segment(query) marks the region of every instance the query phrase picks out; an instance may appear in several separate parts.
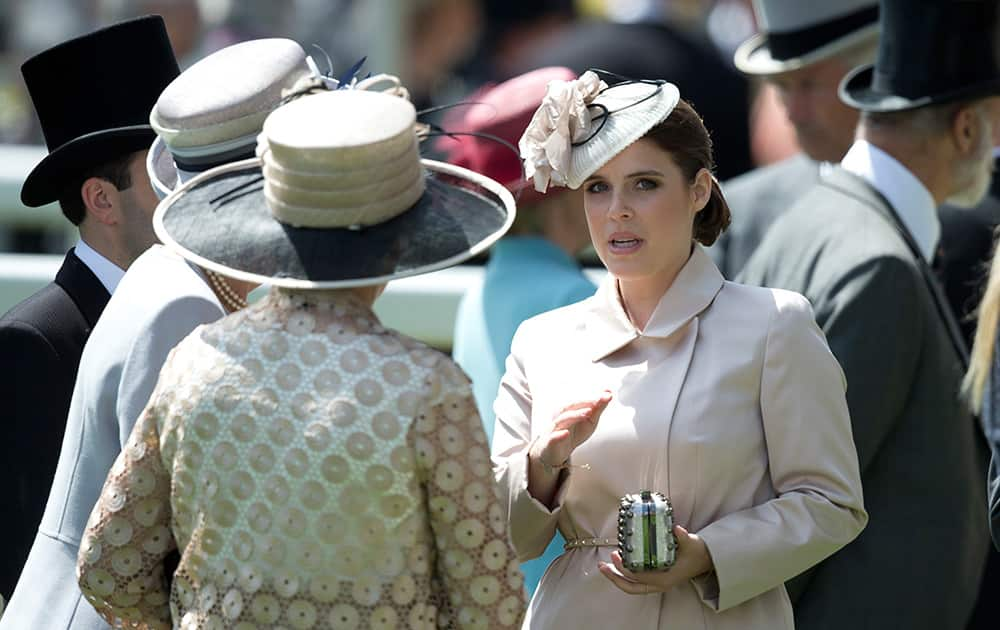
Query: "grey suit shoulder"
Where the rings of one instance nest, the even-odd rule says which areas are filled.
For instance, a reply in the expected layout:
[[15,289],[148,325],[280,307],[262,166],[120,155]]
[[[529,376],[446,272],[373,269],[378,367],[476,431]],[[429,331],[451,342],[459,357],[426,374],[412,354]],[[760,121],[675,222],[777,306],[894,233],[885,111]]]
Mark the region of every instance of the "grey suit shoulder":
[[831,179],[820,182],[773,225],[740,276],[744,282],[801,291],[814,305],[817,319],[846,374],[852,426],[859,457],[870,524],[855,541],[805,575],[789,583],[798,628],[805,630],[896,627],[918,630],[964,627],[977,595],[988,546],[985,506],[985,454],[973,420],[957,394],[963,367],[916,258],[892,220],[888,203],[867,183],[841,169],[830,168]]
[[727,279],[734,279],[757,247],[776,218],[791,208],[818,180],[818,163],[801,153],[777,163],[759,168],[723,183],[722,189],[732,214],[731,224],[714,245],[706,250]]
[[103,630],[107,628],[77,587],[75,567],[78,549],[86,523],[99,496],[107,474],[156,384],[159,371],[172,348],[199,325],[215,321],[225,313],[199,272],[161,246],[155,246],[140,257],[129,269],[93,330],[82,356],[54,481],[35,541],[15,591],[0,622],[0,630],[31,628],[58,630]]

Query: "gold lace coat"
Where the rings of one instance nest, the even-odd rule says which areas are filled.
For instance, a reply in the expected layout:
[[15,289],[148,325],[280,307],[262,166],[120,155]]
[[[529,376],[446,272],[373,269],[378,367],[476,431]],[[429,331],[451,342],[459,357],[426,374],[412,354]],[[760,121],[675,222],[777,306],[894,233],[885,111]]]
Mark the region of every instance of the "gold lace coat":
[[[273,290],[262,302],[192,333],[172,352],[150,401],[108,478],[81,545],[77,576],[86,597],[111,624],[156,628],[351,628],[517,627],[526,607],[518,561],[509,541],[504,509],[493,484],[486,438],[465,375],[444,355],[381,326],[369,308],[346,294]],[[168,585],[163,560],[176,548],[181,562]]]

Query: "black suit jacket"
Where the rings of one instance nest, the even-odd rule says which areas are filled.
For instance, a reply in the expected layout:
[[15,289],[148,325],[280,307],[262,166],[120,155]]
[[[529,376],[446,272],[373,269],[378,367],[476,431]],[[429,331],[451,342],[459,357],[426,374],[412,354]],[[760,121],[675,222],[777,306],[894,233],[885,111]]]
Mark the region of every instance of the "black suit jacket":
[[945,205],[939,208],[941,227],[940,266],[938,270],[946,290],[947,296],[959,318],[962,329],[971,347],[976,324],[974,313],[982,296],[988,274],[993,251],[994,231],[1000,223],[1000,176],[994,177],[990,193],[980,204],[973,208],[961,208]]
[[[946,205],[939,209],[942,230],[939,272],[945,285],[948,298],[959,317],[963,332],[971,348],[976,325],[975,311],[984,292],[992,256],[995,230],[1000,223],[1000,177],[994,177],[990,193],[979,205],[972,209],[958,208]],[[989,414],[1000,410],[1000,387],[1000,376],[997,372],[998,356],[994,355],[994,369],[990,373],[990,395],[995,399],[985,406],[982,419],[987,428],[987,439],[995,449],[989,478],[991,522],[996,547],[990,554],[977,605],[967,630],[994,630],[1000,623],[1000,562],[1000,482],[997,476],[1000,459],[996,454],[1000,445],[1000,424]]]
[[835,166],[796,205],[776,220],[740,276],[747,283],[800,291],[812,302],[818,322],[847,377],[847,396],[870,522],[856,540],[789,585],[798,629],[809,630],[905,628],[909,630],[963,629],[975,602],[989,543],[985,501],[986,453],[979,429],[958,393],[964,370],[961,336],[945,301],[886,200],[863,180]]
[[15,306],[0,318],[0,367],[4,376],[0,380],[0,400],[4,400],[3,439],[0,443],[0,475],[7,485],[8,516],[0,521],[3,544],[0,550],[0,593],[9,599],[31,547],[43,512],[55,471],[81,354],[87,338],[111,296],[94,274],[71,250],[66,256],[54,282]]

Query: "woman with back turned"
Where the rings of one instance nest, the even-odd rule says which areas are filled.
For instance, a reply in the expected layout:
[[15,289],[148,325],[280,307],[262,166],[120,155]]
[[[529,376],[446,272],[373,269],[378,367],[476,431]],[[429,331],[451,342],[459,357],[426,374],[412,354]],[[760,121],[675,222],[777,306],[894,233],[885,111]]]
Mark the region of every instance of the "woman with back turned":
[[[402,97],[360,89],[306,95],[276,110],[266,119],[254,159],[216,168],[189,181],[160,205],[154,222],[164,244],[209,270],[273,286],[261,301],[213,324],[198,328],[175,348],[161,373],[157,388],[110,473],[81,544],[77,577],[88,600],[111,624],[147,628],[357,628],[516,627],[524,610],[522,580],[490,474],[488,446],[467,378],[447,356],[380,324],[371,306],[389,280],[442,268],[473,256],[501,236],[513,220],[513,199],[499,184],[472,171],[419,159],[414,107]],[[176,548],[181,560],[168,585],[164,558]]]

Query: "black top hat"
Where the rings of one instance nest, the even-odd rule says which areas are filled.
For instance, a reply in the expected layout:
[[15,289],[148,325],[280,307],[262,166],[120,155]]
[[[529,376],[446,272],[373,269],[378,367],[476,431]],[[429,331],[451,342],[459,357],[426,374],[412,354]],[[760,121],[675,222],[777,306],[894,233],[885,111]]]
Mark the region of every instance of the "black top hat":
[[881,9],[882,32],[876,64],[857,67],[845,77],[840,87],[840,99],[853,108],[874,112],[902,111],[932,105],[1000,94],[1000,60],[998,56],[998,0],[882,0]]
[[58,199],[64,188],[90,166],[96,166],[132,152],[147,148],[156,136],[149,123],[150,112],[161,92],[179,73],[163,20],[158,16],[148,16],[117,24],[60,44],[24,61],[21,71],[39,119],[50,153],[29,174],[21,188],[21,200],[26,206],[36,207]]

